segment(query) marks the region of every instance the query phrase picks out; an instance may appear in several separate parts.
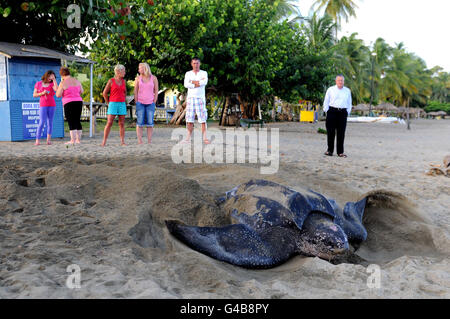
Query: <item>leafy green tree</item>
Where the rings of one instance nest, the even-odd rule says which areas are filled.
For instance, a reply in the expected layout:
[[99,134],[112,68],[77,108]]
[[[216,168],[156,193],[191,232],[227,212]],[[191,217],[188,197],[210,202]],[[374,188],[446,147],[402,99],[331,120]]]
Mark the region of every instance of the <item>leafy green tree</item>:
[[442,67],[436,66],[430,70],[432,78],[432,89],[431,100],[437,101],[441,103],[450,103],[450,73],[444,71]]
[[424,71],[424,65],[423,61],[419,61],[417,57],[410,53],[406,52],[402,43],[392,49],[392,56],[389,60],[385,75],[381,80],[380,92],[382,100],[390,101],[404,106],[408,106],[414,94],[423,96],[424,92],[428,92],[429,88],[425,88],[426,76],[421,76],[420,73]]
[[[389,67],[389,63],[392,53],[392,48],[386,43],[384,39],[378,38],[375,42],[370,50],[370,63],[371,73],[369,80],[373,82],[373,96],[371,100],[376,105],[379,101],[379,91],[381,79],[384,77]],[[371,92],[372,95],[372,89]]]
[[442,103],[438,101],[430,101],[426,107],[425,106],[425,111],[428,112],[432,112],[443,111],[450,115],[450,103]]
[[276,17],[280,19],[287,18],[288,18],[292,15],[296,15],[297,17],[301,17],[301,15],[299,9],[297,8],[296,1],[286,0],[268,0],[268,3],[272,5],[276,5]]
[[209,91],[216,96],[229,96],[233,93],[239,93],[243,101],[254,103],[274,93],[274,80],[289,58],[288,50],[292,48],[291,43],[294,39],[298,39],[297,48],[305,45],[286,21],[280,21],[277,17],[278,3],[265,0],[232,0],[228,1],[212,0],[199,1],[195,0],[166,0],[157,2],[151,14],[144,19],[137,21],[138,29],[123,39],[113,34],[97,40],[94,44],[91,57],[107,70],[120,62],[128,68],[127,76],[131,79],[136,75],[138,62],[147,62],[151,65],[152,71],[163,84],[184,91],[183,82],[185,72],[191,69],[190,64],[191,57],[198,56],[202,61],[202,69],[209,71]]
[[277,76],[272,85],[276,94],[284,100],[293,103],[297,103],[299,99],[303,99],[310,100],[316,103],[322,103],[327,86],[333,77],[333,73],[331,56],[333,53],[333,37],[332,32],[334,24],[329,16],[319,17],[315,14],[310,17],[306,18],[304,23],[301,28],[294,33],[287,49],[289,58],[285,61],[282,69],[277,72]]
[[364,98],[370,95],[370,84],[368,80],[370,73],[370,49],[364,44],[363,40],[356,38],[357,33],[353,33],[350,37],[342,37],[334,50],[333,61],[335,68],[337,74],[344,74],[346,86],[349,87],[352,92],[354,102],[359,103],[364,102]]
[[317,12],[313,12],[313,13],[310,17],[306,18],[303,27],[303,32],[308,40],[308,45],[313,49],[321,51],[330,49],[334,46],[335,42],[333,36],[333,32],[335,25],[331,17],[327,14],[321,17],[317,16]]
[[[38,1],[20,1],[0,0],[0,30],[14,30],[14,32],[2,32],[1,41],[43,46],[64,51],[75,52],[79,50],[86,52],[89,47],[84,43],[90,39],[95,39],[102,37],[107,33],[115,33],[121,35],[127,35],[138,27],[134,21],[150,13],[155,2],[144,0],[60,0]],[[80,21],[79,26],[77,22],[78,8]]]
[[347,23],[349,17],[356,17],[356,10],[357,6],[353,0],[316,0],[313,5],[313,8],[317,6],[317,10],[321,10],[321,9],[325,8],[325,12],[332,17],[336,24],[336,40],[337,38],[337,32],[341,25],[342,18],[344,18]]

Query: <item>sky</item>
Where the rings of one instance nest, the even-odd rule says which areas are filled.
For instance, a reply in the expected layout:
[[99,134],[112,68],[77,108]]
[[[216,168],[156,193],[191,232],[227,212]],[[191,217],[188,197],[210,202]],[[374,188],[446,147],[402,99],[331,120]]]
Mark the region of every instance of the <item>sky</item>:
[[[344,19],[338,37],[351,35],[354,31],[358,33],[358,38],[363,39],[366,45],[371,45],[379,36],[392,46],[398,43],[403,42],[408,52],[414,53],[425,61],[429,69],[439,64],[446,72],[450,72],[450,0],[352,0],[357,4],[356,17],[351,17],[347,24]],[[298,5],[301,13],[304,17],[309,14],[311,6],[315,0],[299,0]]]

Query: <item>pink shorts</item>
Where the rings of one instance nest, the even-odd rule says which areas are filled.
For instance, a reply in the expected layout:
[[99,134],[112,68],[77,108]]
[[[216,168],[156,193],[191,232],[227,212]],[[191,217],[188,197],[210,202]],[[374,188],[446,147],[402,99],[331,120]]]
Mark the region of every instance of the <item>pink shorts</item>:
[[188,98],[187,102],[186,111],[186,123],[194,123],[195,118],[195,114],[197,114],[198,122],[201,123],[206,123],[208,117],[206,107],[203,98]]

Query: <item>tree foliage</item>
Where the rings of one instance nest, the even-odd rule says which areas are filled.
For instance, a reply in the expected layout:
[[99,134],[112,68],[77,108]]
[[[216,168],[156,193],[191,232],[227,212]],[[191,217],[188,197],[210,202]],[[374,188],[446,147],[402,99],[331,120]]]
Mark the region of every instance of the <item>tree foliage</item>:
[[[96,61],[95,73],[102,75],[94,81],[94,90],[101,91],[103,82],[112,74],[114,66],[119,63],[126,65],[128,81],[135,79],[139,62],[147,62],[163,86],[177,88],[184,92],[183,81],[185,72],[191,69],[189,60],[196,55],[202,59],[202,69],[209,72],[208,94],[220,99],[238,93],[242,100],[253,105],[262,100],[270,101],[275,95],[291,103],[305,98],[320,103],[327,87],[333,84],[336,74],[343,73],[351,90],[355,103],[367,103],[371,100],[375,103],[387,101],[400,105],[425,106],[430,99],[449,104],[450,75],[441,68],[427,69],[424,61],[404,48],[403,44],[391,46],[380,38],[369,46],[359,39],[357,33],[338,39],[333,34],[341,20],[355,15],[356,1],[332,0],[318,0],[315,5],[325,10],[325,15],[314,13],[308,18],[302,18],[293,1],[268,0],[84,0],[15,1],[0,0],[0,28],[15,32],[2,32],[1,41],[27,43],[72,52],[80,50],[90,53],[90,58]],[[67,22],[73,12],[66,10],[70,4],[76,4],[80,9],[80,28],[70,27]],[[299,19],[291,19],[294,14]]]
[[356,17],[356,10],[357,6],[353,0],[316,0],[313,5],[317,11],[324,8],[325,13],[332,17],[336,24],[335,23],[336,39],[337,37],[337,31],[341,25],[342,18],[344,18],[347,23],[350,16]]
[[[7,42],[35,45],[72,52],[79,50],[86,52],[88,48],[83,40],[96,39],[108,33],[114,33],[120,35],[126,35],[137,28],[135,20],[146,16],[152,9],[154,1],[150,0],[64,0],[33,1],[0,0],[0,30],[14,30],[14,32],[2,32],[1,40]],[[78,7],[80,21],[79,26],[75,23]]]
[[298,81],[302,66],[297,63],[314,63],[314,57],[305,57],[315,53],[306,49],[306,42],[299,29],[277,18],[278,2],[263,0],[232,0],[228,1],[212,0],[199,1],[195,0],[166,0],[157,2],[150,16],[137,22],[139,28],[123,40],[116,34],[109,35],[106,39],[99,39],[94,45],[92,57],[108,70],[119,62],[127,66],[129,78],[135,78],[138,62],[149,62],[153,72],[161,82],[169,86],[177,86],[179,90],[185,90],[182,86],[185,72],[189,70],[191,57],[198,56],[202,61],[202,68],[209,72],[209,88],[212,93],[221,96],[228,96],[233,93],[239,93],[244,100],[252,102],[273,94],[280,94],[290,98],[293,92],[301,93],[305,83]]

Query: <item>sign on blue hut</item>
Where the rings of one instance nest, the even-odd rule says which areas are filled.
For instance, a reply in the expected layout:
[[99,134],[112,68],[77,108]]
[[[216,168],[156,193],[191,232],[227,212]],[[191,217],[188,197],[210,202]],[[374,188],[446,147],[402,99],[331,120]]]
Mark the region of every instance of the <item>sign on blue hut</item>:
[[[58,83],[60,82],[59,70],[61,66],[62,61],[72,61],[91,64],[91,97],[92,95],[92,66],[94,62],[84,58],[58,51],[38,46],[1,42],[0,44],[0,141],[19,141],[31,139],[35,139],[37,128],[39,121],[39,99],[33,98],[34,84],[39,81],[44,73],[49,70],[53,70],[56,75]],[[53,125],[53,132],[52,137],[64,138],[64,118],[61,98],[56,98],[56,110]],[[43,129],[42,136],[46,136],[46,128]]]

